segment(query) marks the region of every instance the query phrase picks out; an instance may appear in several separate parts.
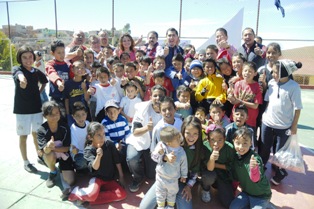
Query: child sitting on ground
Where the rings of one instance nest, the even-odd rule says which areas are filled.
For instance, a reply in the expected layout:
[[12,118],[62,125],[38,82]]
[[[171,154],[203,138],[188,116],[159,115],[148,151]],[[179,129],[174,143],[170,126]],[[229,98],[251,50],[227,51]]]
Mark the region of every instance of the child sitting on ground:
[[263,164],[261,157],[249,148],[252,146],[251,139],[252,137],[250,132],[244,127],[236,131],[234,135],[234,147],[236,151],[235,159],[233,163],[231,171],[234,177],[240,184],[242,192],[231,202],[230,209],[247,208],[267,208],[272,194],[269,181],[266,176],[264,171]]
[[74,160],[74,167],[77,173],[80,172],[85,172],[87,168],[87,163],[85,159],[84,158],[84,150],[87,133],[87,126],[89,125],[89,121],[86,120],[87,116],[87,110],[85,106],[82,102],[76,102],[73,104],[72,111],[72,116],[75,122],[72,124],[70,128],[71,132],[71,149],[70,147],[72,159]]
[[[120,162],[120,158],[117,150],[114,144],[111,140],[107,140],[105,137],[104,129],[103,125],[97,122],[91,122],[87,128],[87,145],[84,151],[84,156],[88,164],[88,168],[90,172],[93,177],[90,179],[88,187],[84,188],[75,187],[71,193],[68,199],[71,201],[75,201],[79,205],[86,202],[86,201],[94,205],[99,204],[103,204],[121,200],[125,199],[127,195],[126,192],[121,185],[125,185],[124,182],[124,177],[122,169]],[[118,171],[119,177],[119,183],[116,182],[116,170]]]
[[[181,146],[182,140],[182,136],[178,130],[174,127],[168,126],[161,129],[160,134],[160,141],[157,145],[155,149],[152,153],[152,159],[157,163],[156,172],[156,189],[157,209],[164,209],[166,200],[167,200],[167,209],[173,209],[175,204],[176,196],[179,190],[178,180],[179,178],[181,183],[186,183],[186,180],[188,172],[188,168],[187,157],[184,150]],[[167,160],[164,159],[167,158]]]

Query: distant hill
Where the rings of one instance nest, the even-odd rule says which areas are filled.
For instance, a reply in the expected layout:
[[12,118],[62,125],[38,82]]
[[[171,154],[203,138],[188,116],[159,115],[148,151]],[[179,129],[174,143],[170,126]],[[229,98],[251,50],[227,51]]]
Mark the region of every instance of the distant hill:
[[295,61],[298,62],[298,61],[302,63],[303,64],[302,68],[295,72],[295,74],[306,75],[314,75],[314,46],[311,46],[307,47],[302,47],[293,49],[285,50],[282,51],[282,57],[280,58],[286,59],[290,59]]

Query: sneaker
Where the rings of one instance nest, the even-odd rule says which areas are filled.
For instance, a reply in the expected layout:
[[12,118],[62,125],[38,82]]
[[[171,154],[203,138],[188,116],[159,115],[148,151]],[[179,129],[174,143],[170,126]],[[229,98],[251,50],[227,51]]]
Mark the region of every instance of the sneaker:
[[30,164],[30,163],[26,165],[24,165],[24,169],[30,173],[37,173],[38,170],[32,165],[34,164]]
[[67,188],[63,190],[61,196],[60,194],[60,198],[62,199],[62,201],[68,200],[69,195],[70,197],[71,192],[71,188]]
[[38,156],[37,161],[38,164],[45,165],[44,161]]
[[206,203],[210,202],[211,198],[210,193],[210,191],[208,191],[202,190],[202,198],[201,196],[202,201]]
[[271,178],[271,182],[275,185],[279,185],[282,180],[287,176],[288,176],[288,174],[285,169],[282,169],[278,168],[274,177]]
[[130,186],[129,184],[129,190],[134,193],[135,191],[136,193],[139,189],[142,182],[143,181],[138,182],[134,180],[133,180],[131,184]]
[[88,201],[76,200],[74,204],[77,206],[83,206],[85,209],[88,205],[89,207],[89,202]]
[[57,175],[58,174],[49,173],[48,179],[46,181],[46,186],[49,188],[53,188],[51,187],[55,186],[56,182],[55,183]]

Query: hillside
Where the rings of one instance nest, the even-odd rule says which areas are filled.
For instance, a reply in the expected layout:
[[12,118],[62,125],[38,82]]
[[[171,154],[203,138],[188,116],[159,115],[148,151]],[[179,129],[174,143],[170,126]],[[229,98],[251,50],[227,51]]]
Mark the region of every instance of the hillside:
[[303,64],[302,68],[295,72],[295,74],[306,75],[314,75],[314,46],[310,46],[308,47],[304,47],[286,50],[283,50],[282,53],[282,58],[286,59],[290,59],[298,62],[299,61]]

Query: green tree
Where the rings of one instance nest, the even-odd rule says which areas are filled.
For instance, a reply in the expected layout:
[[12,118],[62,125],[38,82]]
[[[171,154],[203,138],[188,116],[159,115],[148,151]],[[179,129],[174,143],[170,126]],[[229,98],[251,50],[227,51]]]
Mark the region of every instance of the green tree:
[[[3,71],[11,71],[11,67],[10,50],[10,44],[9,40],[6,36],[1,30],[0,32],[0,65]],[[14,45],[12,44],[11,43],[12,51],[12,56],[13,66],[16,65],[18,65],[16,58],[16,49]]]

